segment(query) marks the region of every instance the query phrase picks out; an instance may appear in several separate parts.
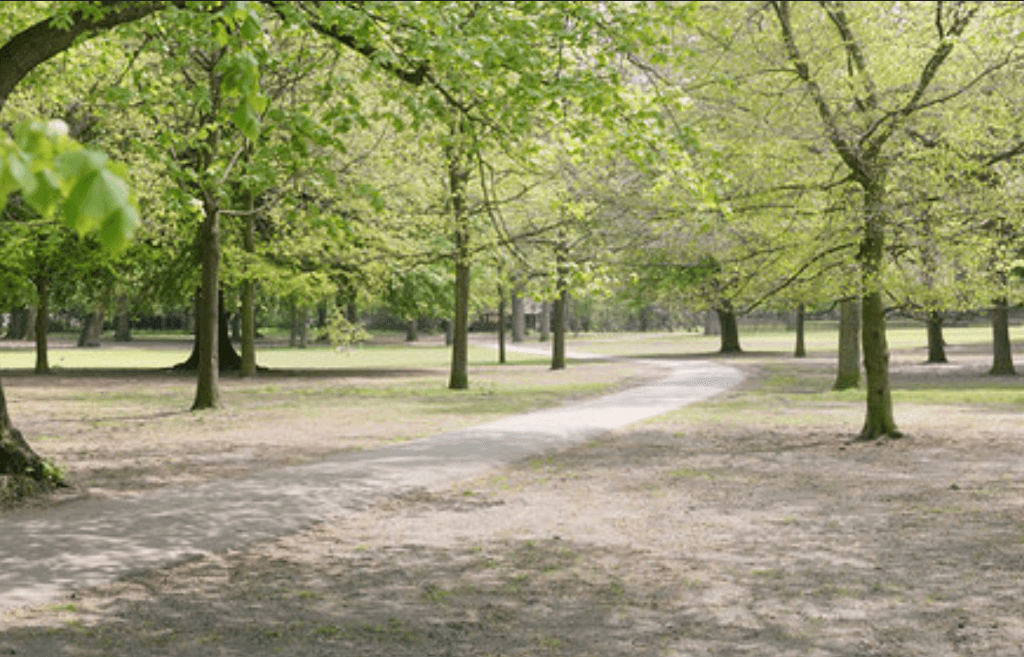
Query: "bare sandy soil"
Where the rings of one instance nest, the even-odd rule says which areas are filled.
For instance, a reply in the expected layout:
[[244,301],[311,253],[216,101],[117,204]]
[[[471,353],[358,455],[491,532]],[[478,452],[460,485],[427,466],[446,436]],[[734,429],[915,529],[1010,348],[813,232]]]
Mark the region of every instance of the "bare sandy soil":
[[[836,406],[837,423],[806,419],[797,408],[753,408],[765,421],[701,421],[708,411],[683,412],[555,454],[544,455],[449,489],[414,491],[328,521],[306,533],[132,575],[111,586],[81,591],[58,603],[0,616],[0,655],[296,655],[428,656],[613,655],[820,657],[1024,655],[1024,435],[1017,410],[938,406],[903,409],[905,440],[847,444],[860,410]],[[902,367],[904,377],[975,377],[978,362],[921,371],[915,363]],[[743,388],[710,403],[723,405],[760,384],[759,362],[751,358],[735,363],[749,370]],[[286,444],[303,430],[284,422],[263,428]],[[202,476],[235,474],[230,458],[204,464]],[[291,444],[308,459],[317,457],[297,443]]]

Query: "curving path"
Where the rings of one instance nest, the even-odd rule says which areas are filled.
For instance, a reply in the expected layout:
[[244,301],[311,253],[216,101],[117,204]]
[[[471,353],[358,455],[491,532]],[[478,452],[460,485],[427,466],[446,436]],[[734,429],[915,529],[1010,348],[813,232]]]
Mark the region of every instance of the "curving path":
[[269,470],[246,478],[223,480],[185,489],[171,488],[133,499],[83,499],[41,511],[0,518],[0,611],[54,600],[76,588],[107,583],[134,570],[153,568],[193,556],[293,533],[325,519],[368,506],[383,497],[414,487],[436,488],[540,452],[584,441],[624,426],[708,398],[739,382],[743,375],[734,368],[706,361],[672,363],[670,375],[660,381],[590,401],[507,418],[465,430],[357,454],[347,454],[315,464]]

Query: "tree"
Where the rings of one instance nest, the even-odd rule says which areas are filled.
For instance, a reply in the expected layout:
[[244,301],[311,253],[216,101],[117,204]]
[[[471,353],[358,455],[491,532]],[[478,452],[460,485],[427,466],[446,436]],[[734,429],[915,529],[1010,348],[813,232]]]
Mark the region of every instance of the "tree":
[[[60,216],[66,224],[82,234],[95,232],[104,246],[111,249],[123,248],[138,224],[138,212],[124,177],[125,171],[111,162],[99,151],[83,148],[68,137],[66,123],[53,121],[49,123],[23,123],[16,128],[13,137],[0,133],[0,202],[5,206],[13,194],[18,194],[23,202],[42,216]],[[41,480],[49,476],[42,460],[29,446],[19,431],[14,428],[0,386],[0,473],[29,474]]]

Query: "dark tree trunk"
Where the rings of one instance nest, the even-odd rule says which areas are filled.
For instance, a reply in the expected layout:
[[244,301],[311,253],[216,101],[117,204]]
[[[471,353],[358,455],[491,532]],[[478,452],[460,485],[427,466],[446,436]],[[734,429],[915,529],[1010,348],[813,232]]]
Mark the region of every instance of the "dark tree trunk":
[[43,470],[39,467],[43,461],[30,447],[24,439],[20,431],[13,427],[8,412],[2,386],[0,384],[0,474],[25,474],[30,472],[39,478]]
[[520,290],[513,290],[511,298],[512,328],[512,343],[522,343],[525,339],[526,328],[525,315],[525,301]]
[[[257,370],[255,352],[255,294],[256,282],[250,273],[243,279],[241,301],[241,358],[239,364],[239,376],[244,377],[253,376]],[[255,250],[255,224],[256,218],[254,213],[255,201],[251,191],[246,190],[243,199],[243,208],[246,212],[243,231],[243,251],[248,254],[253,254]]]
[[800,358],[806,357],[805,332],[805,308],[804,304],[799,304],[795,312],[796,343],[793,357]]
[[566,336],[568,320],[568,306],[569,302],[568,281],[568,266],[567,249],[564,235],[560,235],[558,245],[556,249],[556,291],[557,295],[552,305],[551,325],[553,336],[551,370],[566,369]]
[[6,335],[6,339],[19,340],[25,340],[28,333],[28,327],[30,319],[30,313],[29,308],[15,308],[11,312],[11,321]]
[[506,364],[506,332],[505,328],[506,322],[506,303],[505,294],[503,286],[499,284],[498,289],[498,347],[499,355],[498,360],[499,364]]
[[36,311],[35,324],[36,359],[34,370],[36,374],[49,374],[50,370],[48,362],[48,344],[47,340],[48,328],[48,314],[49,288],[50,282],[48,278],[38,278],[35,283],[38,300],[38,306]]
[[97,308],[86,315],[77,343],[77,347],[100,347],[103,324],[103,317],[104,313],[102,308]]
[[[455,259],[455,288],[452,354],[449,388],[454,390],[469,389],[468,367],[468,339],[470,287],[469,219],[467,215],[466,200],[466,189],[470,173],[461,144],[456,144],[448,148],[447,156],[450,202],[454,227]],[[461,124],[453,125],[452,135],[457,140],[462,138]]]
[[928,363],[944,363],[948,362],[945,350],[945,343],[943,333],[943,323],[944,319],[941,313],[937,311],[933,311],[928,315],[927,326],[928,350]]
[[860,387],[860,322],[859,301],[855,299],[848,299],[841,302],[840,311],[837,376],[832,390],[842,390]]
[[889,376],[889,354],[886,335],[886,320],[881,287],[881,281],[884,253],[884,230],[885,226],[884,183],[868,185],[865,190],[865,225],[860,247],[860,256],[862,277],[861,284],[865,292],[862,301],[862,345],[866,378],[866,414],[864,424],[859,436],[859,440],[872,440],[885,436],[896,438],[901,436],[894,419]]
[[117,311],[114,321],[114,342],[128,342],[132,341],[128,297],[121,295],[117,301]]
[[993,365],[990,371],[990,375],[999,376],[1012,376],[1016,374],[1013,362],[1011,344],[1009,334],[1009,325],[1008,304],[1007,299],[1003,298],[995,301],[992,312],[993,348]]
[[419,335],[418,319],[414,318],[407,320],[405,342],[414,342],[418,341]]
[[742,351],[740,344],[737,317],[730,301],[725,301],[716,311],[721,329],[720,344],[720,353],[741,353]]

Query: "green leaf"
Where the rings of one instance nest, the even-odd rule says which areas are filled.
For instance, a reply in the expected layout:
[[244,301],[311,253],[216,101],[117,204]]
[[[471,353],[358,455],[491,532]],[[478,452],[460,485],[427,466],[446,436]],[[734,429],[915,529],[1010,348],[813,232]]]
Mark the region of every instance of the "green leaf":
[[67,196],[64,209],[65,223],[81,234],[100,229],[107,218],[128,205],[128,189],[125,182],[108,170],[104,169],[82,177]]

